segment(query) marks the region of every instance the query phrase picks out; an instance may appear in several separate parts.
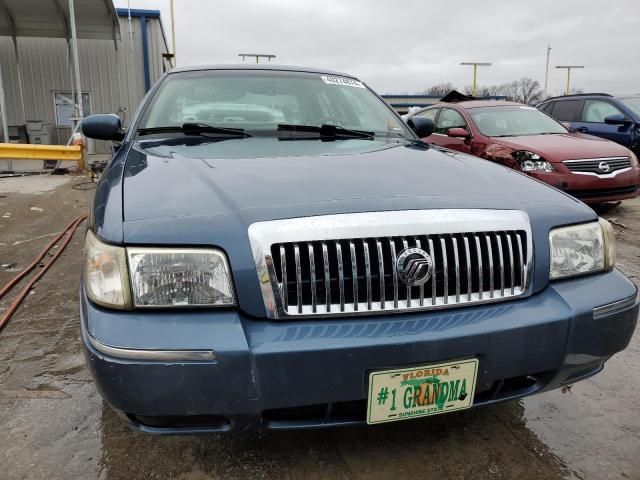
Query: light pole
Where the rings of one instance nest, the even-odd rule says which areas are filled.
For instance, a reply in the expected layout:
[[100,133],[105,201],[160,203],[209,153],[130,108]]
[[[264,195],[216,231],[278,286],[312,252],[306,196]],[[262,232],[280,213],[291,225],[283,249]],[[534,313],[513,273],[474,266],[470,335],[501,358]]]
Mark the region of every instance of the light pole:
[[173,68],[177,66],[176,43],[175,23],[174,0],[170,0],[171,27],[172,39],[173,61]]
[[473,88],[472,95],[474,96],[476,95],[477,83],[477,67],[480,66],[491,66],[491,62],[461,62],[460,65],[469,66],[469,65],[473,66]]
[[558,65],[554,68],[561,69],[566,69],[567,71],[566,96],[570,94],[570,82],[571,70],[574,69],[582,69],[586,68],[582,65]]
[[548,87],[548,80],[549,64],[551,48],[548,44],[546,55],[546,65],[545,76],[544,91],[544,95],[545,99],[547,97]]

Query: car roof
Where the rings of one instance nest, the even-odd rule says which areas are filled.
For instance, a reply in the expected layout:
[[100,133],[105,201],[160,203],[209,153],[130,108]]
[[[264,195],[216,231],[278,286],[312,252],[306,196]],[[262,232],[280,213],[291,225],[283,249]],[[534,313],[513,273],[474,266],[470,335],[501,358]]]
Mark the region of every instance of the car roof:
[[614,96],[606,93],[583,93],[579,94],[563,95],[547,98],[540,103],[544,103],[553,100],[555,101],[558,100],[583,99],[592,97],[599,98],[614,98]]
[[187,72],[194,71],[219,70],[257,70],[295,72],[312,73],[334,75],[357,79],[357,77],[346,73],[329,70],[310,67],[283,65],[270,64],[228,64],[206,65],[186,66],[173,68],[169,73]]
[[459,104],[461,108],[468,109],[483,107],[488,107],[511,106],[521,106],[526,105],[522,103],[504,100],[472,100],[468,101],[460,102]]
[[468,100],[470,101],[452,102],[441,102],[431,105],[420,110],[421,111],[427,108],[436,107],[449,107],[455,105],[461,108],[465,109],[469,109],[483,107],[511,106],[525,106],[521,103],[503,100]]

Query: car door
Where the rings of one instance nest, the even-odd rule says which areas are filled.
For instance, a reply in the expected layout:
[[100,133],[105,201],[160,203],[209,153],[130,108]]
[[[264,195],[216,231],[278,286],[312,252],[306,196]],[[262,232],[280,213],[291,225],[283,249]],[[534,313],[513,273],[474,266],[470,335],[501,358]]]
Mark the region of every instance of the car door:
[[[574,127],[577,131],[590,134],[611,140],[626,146],[630,145],[632,134],[632,123],[627,115],[614,104],[606,100],[595,99],[591,99],[585,101],[580,121],[575,123]],[[605,123],[605,118],[612,115],[620,115],[630,122],[626,124],[610,125]]]
[[444,107],[441,110],[437,118],[435,126],[436,126],[434,133],[431,137],[434,140],[430,142],[447,148],[465,153],[470,153],[472,142],[471,135],[466,138],[448,136],[449,129],[456,128],[461,128],[470,133],[471,131],[467,122],[463,115],[455,109]]

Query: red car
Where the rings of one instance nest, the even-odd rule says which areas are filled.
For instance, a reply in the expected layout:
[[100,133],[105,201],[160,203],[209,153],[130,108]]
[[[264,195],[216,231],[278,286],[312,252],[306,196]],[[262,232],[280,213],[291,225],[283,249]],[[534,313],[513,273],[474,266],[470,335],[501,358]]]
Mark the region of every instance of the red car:
[[435,123],[435,133],[422,139],[426,142],[473,155],[519,170],[566,192],[589,204],[596,204],[634,198],[639,194],[640,170],[636,156],[627,148],[608,140],[584,134],[571,132],[560,123],[535,108],[515,102],[483,100],[470,100],[453,103],[439,103],[414,113],[407,118],[422,117],[430,119]]

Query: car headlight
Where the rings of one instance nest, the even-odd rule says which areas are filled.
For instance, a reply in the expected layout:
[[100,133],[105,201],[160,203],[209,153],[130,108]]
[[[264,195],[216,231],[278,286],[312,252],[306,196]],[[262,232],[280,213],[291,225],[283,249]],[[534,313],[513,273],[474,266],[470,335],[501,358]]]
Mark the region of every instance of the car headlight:
[[173,307],[230,306],[235,304],[235,297],[230,276],[230,271],[224,254],[218,250],[212,249],[135,248],[126,248],[129,261],[132,295],[135,307]]
[[638,166],[639,164],[638,159],[634,152],[632,151],[630,151],[631,165],[634,166]]
[[128,279],[125,249],[107,244],[100,241],[91,230],[88,230],[85,239],[85,253],[83,275],[83,280],[86,293],[91,300],[97,304],[111,308],[126,309],[131,307],[131,299]]
[[595,272],[610,270],[615,266],[616,256],[614,232],[610,223],[601,218],[597,222],[553,229],[549,234],[550,250],[550,279],[556,279]]
[[524,172],[538,171],[547,172],[554,172],[555,168],[548,162],[542,159],[538,154],[528,151],[517,151],[512,154]]
[[236,305],[235,296],[228,263],[225,254],[217,249],[185,248],[159,248],[119,247],[103,243],[89,229],[85,239],[85,259],[83,281],[88,298],[99,305],[112,308],[125,309],[136,307],[215,307]]

